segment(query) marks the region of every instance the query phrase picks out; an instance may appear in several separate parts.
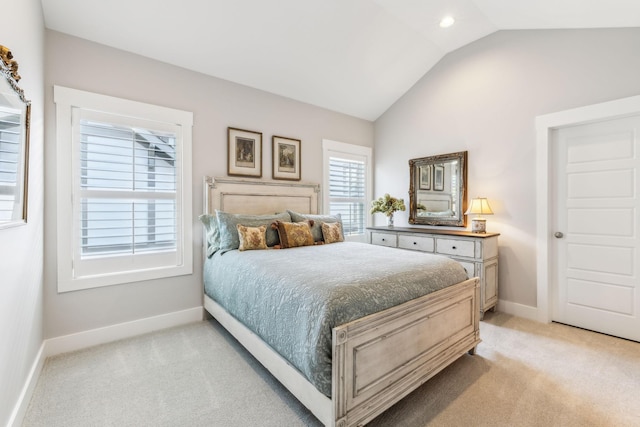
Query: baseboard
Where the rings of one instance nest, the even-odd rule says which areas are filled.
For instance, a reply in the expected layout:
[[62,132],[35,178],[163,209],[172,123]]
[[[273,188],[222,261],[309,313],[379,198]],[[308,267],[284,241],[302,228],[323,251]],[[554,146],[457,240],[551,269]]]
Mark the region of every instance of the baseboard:
[[135,336],[171,327],[199,321],[203,320],[203,307],[195,307],[189,309],[118,324],[45,340],[44,344],[46,357],[64,353]]
[[45,354],[45,345],[43,341],[37,354],[19,397],[19,398],[9,419],[7,426],[10,427],[17,427],[21,426],[33,393],[46,359]]
[[498,301],[497,309],[498,311],[524,318],[535,321],[539,321],[538,315],[538,311],[537,307],[534,307],[512,302],[503,300]]

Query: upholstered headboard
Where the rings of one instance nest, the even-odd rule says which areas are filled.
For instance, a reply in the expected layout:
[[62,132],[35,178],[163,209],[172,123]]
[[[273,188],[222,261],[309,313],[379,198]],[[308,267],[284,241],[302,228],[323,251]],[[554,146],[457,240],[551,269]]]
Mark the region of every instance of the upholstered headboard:
[[217,209],[230,213],[259,214],[272,214],[282,212],[288,209],[301,213],[316,214],[320,212],[320,188],[319,184],[234,179],[230,178],[214,178],[206,176],[204,180],[204,207],[205,213],[212,213]]

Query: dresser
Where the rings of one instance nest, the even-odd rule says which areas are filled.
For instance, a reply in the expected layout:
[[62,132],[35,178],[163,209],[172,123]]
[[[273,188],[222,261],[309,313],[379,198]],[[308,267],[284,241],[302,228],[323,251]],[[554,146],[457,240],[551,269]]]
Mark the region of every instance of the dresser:
[[447,256],[461,263],[470,277],[479,277],[481,290],[481,314],[496,307],[498,299],[498,239],[499,233],[475,233],[464,231],[417,228],[389,227],[368,227],[369,243],[384,246],[409,250],[414,250]]

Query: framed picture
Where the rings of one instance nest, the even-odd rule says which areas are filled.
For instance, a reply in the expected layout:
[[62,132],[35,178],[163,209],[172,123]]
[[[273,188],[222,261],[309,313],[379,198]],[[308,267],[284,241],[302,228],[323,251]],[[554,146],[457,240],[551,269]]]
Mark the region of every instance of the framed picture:
[[434,165],[433,188],[436,191],[443,191],[444,189],[444,166],[442,165]]
[[239,176],[258,177],[262,177],[262,133],[229,127],[228,130],[228,175]]
[[419,190],[431,190],[431,165],[424,165],[419,167]]
[[277,136],[272,136],[272,173],[273,179],[292,180],[301,180],[301,140]]

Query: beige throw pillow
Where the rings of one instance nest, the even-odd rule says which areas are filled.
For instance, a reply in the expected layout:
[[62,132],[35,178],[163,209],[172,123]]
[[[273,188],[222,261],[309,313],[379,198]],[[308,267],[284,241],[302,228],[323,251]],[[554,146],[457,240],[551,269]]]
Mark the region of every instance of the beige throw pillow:
[[326,244],[334,243],[338,242],[342,242],[344,241],[342,229],[342,225],[339,221],[334,223],[322,223],[321,228],[322,226],[322,232],[325,245]]
[[266,226],[252,227],[244,226],[238,223],[237,228],[240,242],[239,247],[239,251],[264,249],[267,249],[266,240]]

